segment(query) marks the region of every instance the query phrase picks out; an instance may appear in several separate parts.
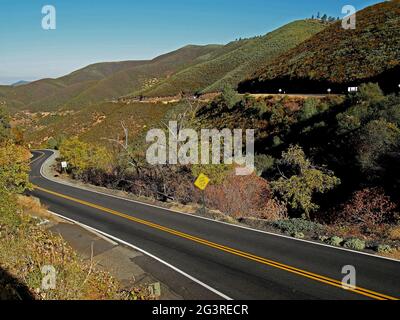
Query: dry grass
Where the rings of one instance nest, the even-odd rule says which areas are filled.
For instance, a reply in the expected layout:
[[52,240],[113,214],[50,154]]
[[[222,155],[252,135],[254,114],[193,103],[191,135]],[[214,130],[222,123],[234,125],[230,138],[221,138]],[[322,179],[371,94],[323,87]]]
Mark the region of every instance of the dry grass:
[[381,256],[393,259],[400,260],[400,249],[398,249],[390,253],[380,254]]
[[[32,216],[50,219],[51,217],[41,205],[39,201],[29,197],[19,196],[17,201],[22,209],[21,223],[17,227],[0,222],[0,270],[7,273],[11,277],[0,276],[0,297],[7,299],[20,299],[22,295],[18,294],[18,288],[25,287],[29,295],[35,299],[44,300],[108,300],[151,299],[145,289],[134,289],[130,291],[121,290],[120,283],[107,272],[97,269],[94,264],[84,262],[70,246],[59,236],[51,233],[42,227],[38,226],[37,219],[33,219]],[[43,277],[42,270],[43,266],[53,266],[57,272],[56,279],[56,288],[52,290],[42,290],[42,283]]]
[[400,240],[400,226],[395,226],[397,227],[393,227],[389,232],[389,239],[394,240]]
[[54,216],[49,213],[46,208],[42,205],[41,204],[39,199],[33,197],[29,197],[21,195],[17,195],[17,201],[22,210],[23,213],[29,216],[33,216],[45,219],[54,221],[55,220]]

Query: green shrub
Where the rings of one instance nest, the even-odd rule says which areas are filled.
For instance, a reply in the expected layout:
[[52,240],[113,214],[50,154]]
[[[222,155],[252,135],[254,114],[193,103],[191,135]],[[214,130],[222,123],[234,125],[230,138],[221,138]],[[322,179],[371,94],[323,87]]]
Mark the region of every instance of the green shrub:
[[320,236],[319,235],[318,240],[322,242],[327,242],[329,239],[329,237],[325,236]]
[[271,223],[273,227],[289,235],[294,235],[302,233],[317,233],[322,231],[324,227],[320,224],[310,221],[302,219],[292,219],[288,220],[282,220]]
[[343,241],[343,239],[337,236],[334,236],[330,238],[325,242],[329,245],[334,246],[341,246],[341,245]]
[[334,176],[332,172],[325,170],[320,170],[316,168],[306,156],[302,148],[298,146],[291,146],[287,151],[282,153],[282,157],[279,163],[283,169],[284,174],[281,173],[282,177],[277,180],[271,182],[271,188],[278,197],[292,210],[301,214],[310,221],[310,213],[319,209],[319,205],[313,202],[314,195],[318,193],[323,194],[333,189],[341,183],[340,179]]
[[344,246],[345,248],[349,249],[356,250],[360,251],[365,249],[366,247],[366,243],[363,241],[359,239],[353,238],[355,239],[350,239],[345,241]]
[[255,156],[255,166],[257,173],[257,175],[261,176],[263,173],[269,170],[274,167],[275,163],[275,159],[272,156],[260,154]]
[[305,237],[304,233],[300,232],[297,232],[292,235],[292,236],[297,239],[304,239]]
[[304,105],[299,114],[299,120],[302,121],[308,120],[318,113],[317,106],[318,108],[319,101],[315,98],[307,98],[304,103]]
[[393,249],[388,245],[379,245],[378,247],[377,245],[376,251],[381,254],[392,253],[393,251]]
[[273,141],[273,146],[276,147],[277,147],[283,144],[283,142],[279,136],[274,136]]

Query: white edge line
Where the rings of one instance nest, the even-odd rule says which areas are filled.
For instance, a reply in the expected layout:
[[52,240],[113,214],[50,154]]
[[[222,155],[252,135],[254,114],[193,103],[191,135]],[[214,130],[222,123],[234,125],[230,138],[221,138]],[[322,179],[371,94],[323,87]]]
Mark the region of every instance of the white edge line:
[[[105,193],[97,191],[84,189],[72,184],[60,181],[46,177],[43,172],[43,167],[45,163],[51,160],[52,156],[51,155],[42,165],[40,171],[41,176],[47,180],[55,183],[98,194],[134,203],[139,204],[172,212],[196,218],[230,226],[246,230],[265,234],[277,237],[288,239],[294,241],[306,243],[325,247],[347,252],[354,253],[371,257],[390,261],[400,263],[400,260],[390,258],[368,253],[330,245],[313,241],[303,239],[299,239],[284,235],[256,229],[248,227],[241,225],[232,224],[227,222],[220,221],[209,218],[203,217],[196,215],[173,210],[159,206],[146,203],[129,199],[123,197],[112,195]],[[44,149],[44,150],[52,152],[54,157],[55,153],[53,150]],[[34,151],[41,152],[41,150],[36,150]]]
[[124,245],[132,248],[148,256],[170,268],[178,273],[182,275],[212,292],[226,300],[232,301],[233,299],[206,284],[181,270],[165,261],[138,247],[118,238],[115,237],[104,232],[91,227],[74,220],[61,215],[49,210],[46,210],[51,214],[66,220],[91,231],[113,240]]

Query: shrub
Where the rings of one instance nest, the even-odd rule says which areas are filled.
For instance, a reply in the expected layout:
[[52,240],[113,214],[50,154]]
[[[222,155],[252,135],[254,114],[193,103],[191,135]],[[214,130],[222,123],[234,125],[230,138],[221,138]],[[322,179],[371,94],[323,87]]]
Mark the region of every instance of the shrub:
[[0,144],[9,138],[11,133],[10,118],[9,114],[6,109],[2,106],[0,106]]
[[284,207],[272,199],[270,189],[267,181],[254,174],[249,176],[237,176],[232,173],[226,179],[223,184],[217,185],[210,185],[206,190],[206,199],[208,207],[217,209],[224,213],[236,218],[239,217],[253,217],[272,220],[282,219],[286,217],[286,212]]
[[293,237],[297,239],[304,239],[305,237],[304,233],[298,232],[297,232],[293,234]]
[[220,97],[219,97],[221,102],[229,109],[231,109],[240,101],[240,97],[236,91],[230,86],[229,85],[225,85],[222,91],[222,93]]
[[307,98],[304,103],[304,105],[300,112],[299,116],[299,120],[302,121],[308,120],[318,113],[318,109],[317,109],[319,102],[316,98]]
[[112,160],[110,153],[104,148],[91,145],[87,143],[81,141],[77,138],[71,138],[64,141],[60,147],[60,154],[62,159],[68,162],[70,170],[74,173],[76,173],[80,176],[87,170],[95,168],[96,169],[105,169],[110,167]]
[[324,242],[328,241],[329,239],[329,237],[325,236],[319,236],[318,239],[319,241]]
[[346,240],[344,244],[344,247],[348,249],[356,250],[361,251],[365,249],[366,247],[366,242],[359,239],[354,238],[352,239]]
[[300,146],[291,146],[287,152],[283,152],[282,158],[279,162],[285,172],[280,179],[271,183],[272,190],[292,209],[300,212],[310,219],[310,213],[317,210],[319,206],[313,202],[313,195],[319,193],[325,193],[340,184],[340,180],[330,172],[325,172],[316,168],[312,164],[306,157],[304,152]]
[[375,120],[370,122],[364,127],[362,129],[356,140],[358,155],[357,157],[362,169],[367,171],[379,169],[379,161],[384,155],[393,150],[397,149],[400,142],[400,130],[396,124],[387,121],[383,119]]
[[393,251],[393,249],[388,245],[379,245],[376,249],[378,253],[382,254],[386,254],[394,252]]
[[318,233],[323,231],[324,227],[324,226],[317,223],[302,219],[291,219],[287,220],[283,220],[277,221],[271,224],[274,228],[278,229],[283,232],[289,235],[293,235],[299,233]]
[[216,185],[221,184],[223,183],[231,171],[232,171],[233,167],[232,165],[220,164],[215,165],[213,164],[196,164],[198,165],[193,165],[191,168],[192,174],[195,179],[201,174],[204,174],[209,177],[210,181],[210,184]]
[[279,136],[274,136],[273,141],[273,145],[274,147],[278,147],[283,144],[283,142]]
[[369,104],[377,103],[383,100],[385,97],[381,89],[378,84],[374,83],[367,83],[361,85],[358,92],[356,96],[360,101],[364,103]]
[[368,188],[355,192],[352,198],[348,203],[344,205],[338,217],[338,221],[349,224],[370,225],[376,225],[393,222],[395,218],[396,212],[395,214],[396,205],[391,201],[390,197],[386,196],[383,189],[379,188]]
[[343,239],[339,237],[335,236],[334,236],[330,238],[325,242],[329,245],[334,246],[341,246],[342,242],[343,244]]
[[392,240],[400,240],[400,226],[397,226],[393,228],[389,231],[389,238]]
[[261,154],[255,156],[255,167],[258,175],[262,177],[263,173],[269,170],[273,167],[275,163],[275,159],[272,156]]

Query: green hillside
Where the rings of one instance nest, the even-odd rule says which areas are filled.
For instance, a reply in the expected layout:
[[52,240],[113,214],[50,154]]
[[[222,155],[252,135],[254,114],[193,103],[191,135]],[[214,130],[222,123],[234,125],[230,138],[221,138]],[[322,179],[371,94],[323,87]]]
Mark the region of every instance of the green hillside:
[[335,84],[345,83],[372,78],[400,66],[400,1],[387,1],[367,8],[357,13],[356,30],[346,30],[342,28],[341,22],[337,22],[287,53],[282,55],[267,67],[263,68],[253,76],[251,80],[243,84],[244,87],[252,82],[253,88],[262,89],[264,83],[278,79],[296,80],[325,81]]
[[152,85],[169,77],[181,69],[185,68],[189,65],[197,63],[196,59],[205,55],[212,55],[213,52],[221,46],[209,45],[207,46],[187,46],[178,50],[156,58],[148,63],[116,73],[100,81],[95,85],[82,92],[67,104],[68,107],[76,108],[84,104],[90,104],[100,102],[105,100],[119,97],[142,89]]
[[7,103],[7,107],[11,110],[52,111],[64,108],[80,109],[88,105],[103,102],[139,90],[160,80],[166,78],[180,70],[187,67],[199,57],[208,55],[212,57],[212,52],[221,47],[217,45],[210,45],[206,46],[187,46],[183,48],[156,58],[150,61],[131,61],[94,64],[57,79],[44,79],[19,87],[4,86],[0,88],[0,98]]
[[153,88],[136,93],[137,95],[142,94],[146,96],[162,96],[175,95],[180,93],[211,92],[220,91],[227,84],[235,87],[240,82],[252,74],[262,65],[264,65],[280,54],[294,47],[324,29],[328,25],[319,21],[313,20],[296,21],[280,28],[262,37],[258,37],[251,39],[234,42],[220,49],[220,54],[213,59],[209,59],[199,64],[195,65],[180,72],[169,78]]

